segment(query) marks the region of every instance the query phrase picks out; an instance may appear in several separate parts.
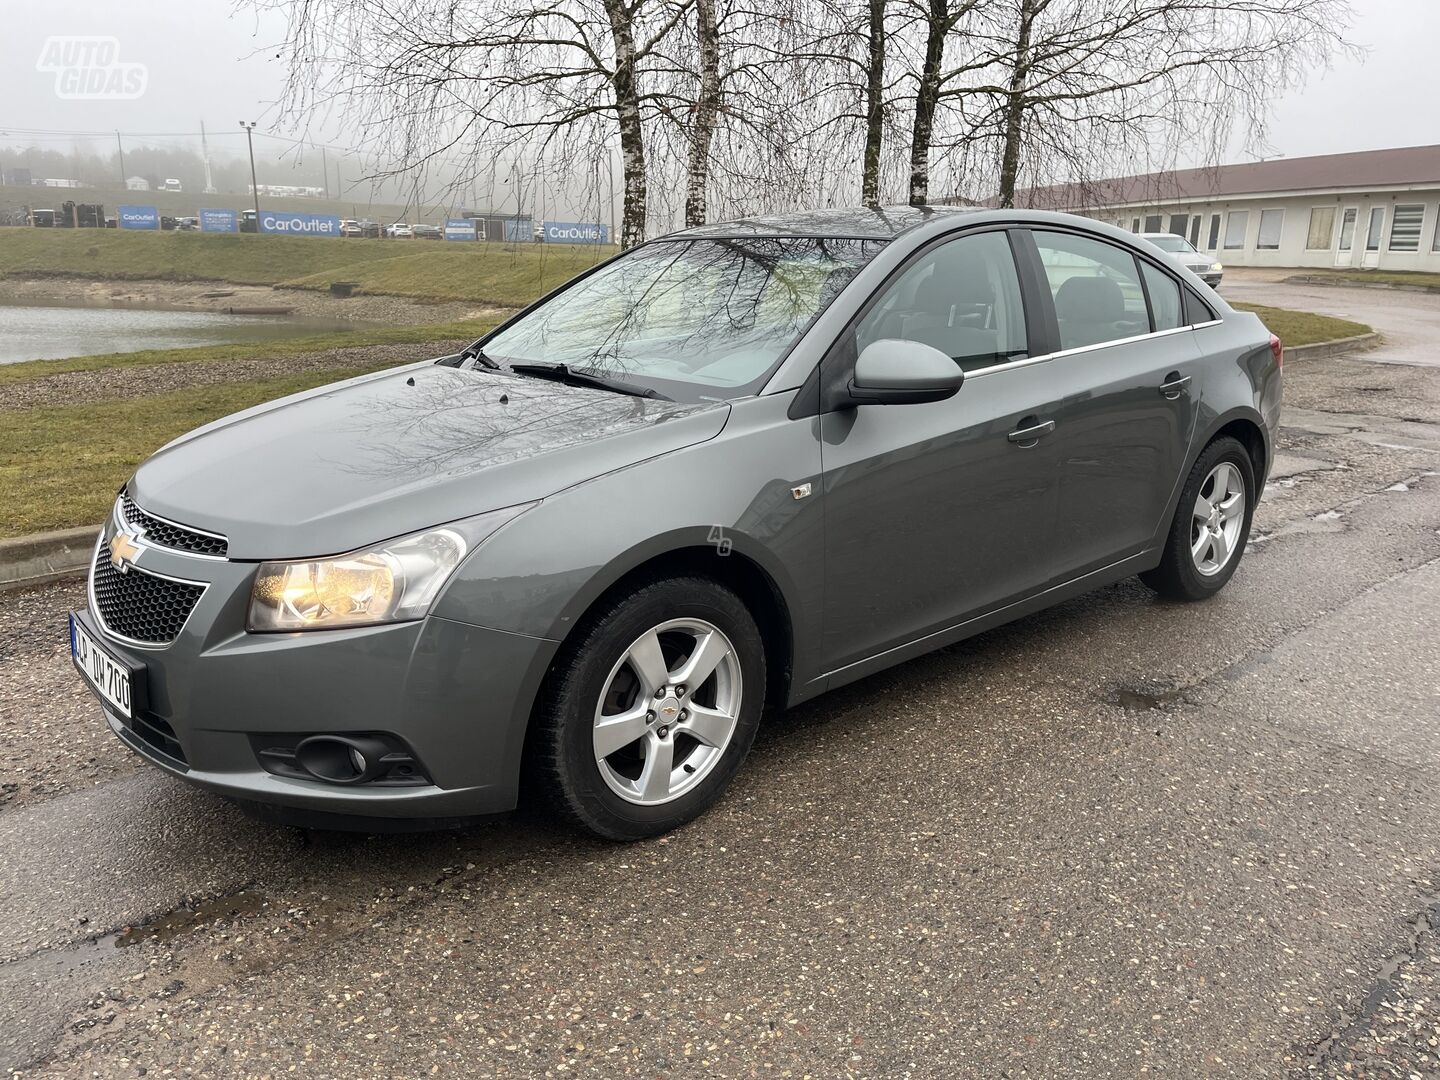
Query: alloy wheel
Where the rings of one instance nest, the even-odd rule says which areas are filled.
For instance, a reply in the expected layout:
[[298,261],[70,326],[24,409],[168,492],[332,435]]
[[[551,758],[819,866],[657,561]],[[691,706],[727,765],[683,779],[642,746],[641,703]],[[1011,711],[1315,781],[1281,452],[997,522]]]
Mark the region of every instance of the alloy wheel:
[[662,623],[636,638],[611,669],[595,711],[592,739],[597,767],[607,786],[624,800],[641,805],[659,805],[673,801],[700,783],[718,764],[735,731],[741,709],[743,687],[739,659],[729,639],[717,626],[700,619],[678,619]]
[[1244,481],[1238,468],[1228,461],[1221,461],[1210,471],[1197,496],[1192,513],[1190,552],[1197,571],[1207,577],[1217,574],[1227,565],[1234,554],[1245,522],[1246,498]]

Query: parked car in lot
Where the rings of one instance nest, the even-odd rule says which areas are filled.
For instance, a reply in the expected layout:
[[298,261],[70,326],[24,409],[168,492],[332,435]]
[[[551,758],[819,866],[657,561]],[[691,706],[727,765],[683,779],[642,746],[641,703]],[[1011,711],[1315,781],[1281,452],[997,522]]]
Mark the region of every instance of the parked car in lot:
[[342,237],[361,237],[365,234],[360,222],[352,219],[342,219],[340,223],[340,232]]
[[367,238],[381,238],[383,231],[382,226],[377,222],[362,219],[359,223],[362,237]]
[[[511,808],[525,785],[571,821],[614,840],[654,835],[696,817],[719,797],[742,764],[764,715],[1132,574],[1180,601],[1212,597],[1236,572],[1271,462],[1281,403],[1281,345],[1254,314],[1235,310],[1147,242],[1088,219],[1030,211],[909,208],[833,211],[707,226],[652,240],[590,270],[458,353],[303,392],[206,425],[162,448],[129,478],[96,542],[87,608],[71,615],[71,651],[117,737],[163,770],[280,818],[324,826],[433,824]],[[836,742],[836,767],[864,770],[857,751]]]
[[238,228],[241,233],[258,233],[258,219],[255,210],[242,210],[240,216]]
[[439,227],[428,224],[415,224],[412,229],[413,236],[418,239],[440,240],[443,236],[442,231]]
[[386,236],[393,238],[412,238],[414,234],[410,224],[403,222],[396,222],[386,227]]
[[1145,233],[1140,235],[1180,265],[1194,273],[1212,288],[1219,288],[1223,275],[1223,265],[1211,255],[1199,251],[1183,237],[1170,233]]
[[175,227],[177,231],[199,231],[199,217],[187,216],[175,218],[176,222]]

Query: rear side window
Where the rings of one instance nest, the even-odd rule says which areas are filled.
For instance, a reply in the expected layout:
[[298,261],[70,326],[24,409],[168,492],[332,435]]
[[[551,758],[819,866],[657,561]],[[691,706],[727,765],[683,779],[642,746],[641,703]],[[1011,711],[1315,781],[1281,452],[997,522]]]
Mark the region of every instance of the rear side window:
[[919,256],[887,289],[876,305],[864,316],[856,330],[856,354],[877,339],[917,340],[943,351],[967,372],[1000,364],[1027,356],[1025,324],[1017,273],[1008,239],[1003,232],[987,232],[963,236],[943,243]]
[[1072,234],[1036,230],[1033,235],[1054,302],[1062,351],[1150,333],[1150,321],[1136,259],[1130,252],[1101,241]]
[[1147,263],[1142,262],[1141,266],[1149,299],[1154,330],[1159,331],[1177,328],[1185,324],[1182,313],[1180,286],[1166,274]]

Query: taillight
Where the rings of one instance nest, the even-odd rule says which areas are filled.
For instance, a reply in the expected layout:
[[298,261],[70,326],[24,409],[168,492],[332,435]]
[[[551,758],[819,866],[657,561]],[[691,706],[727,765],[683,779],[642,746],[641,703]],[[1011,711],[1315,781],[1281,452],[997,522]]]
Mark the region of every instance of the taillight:
[[1270,335],[1269,346],[1278,368],[1283,369],[1284,348],[1281,339],[1273,333]]

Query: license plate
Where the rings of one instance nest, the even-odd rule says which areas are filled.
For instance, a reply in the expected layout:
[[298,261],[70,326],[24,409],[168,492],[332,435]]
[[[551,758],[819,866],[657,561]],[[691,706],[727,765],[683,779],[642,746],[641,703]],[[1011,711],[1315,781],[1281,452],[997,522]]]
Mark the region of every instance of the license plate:
[[72,613],[70,617],[70,632],[73,661],[97,693],[121,715],[128,719],[132,717],[130,670],[99,647]]

